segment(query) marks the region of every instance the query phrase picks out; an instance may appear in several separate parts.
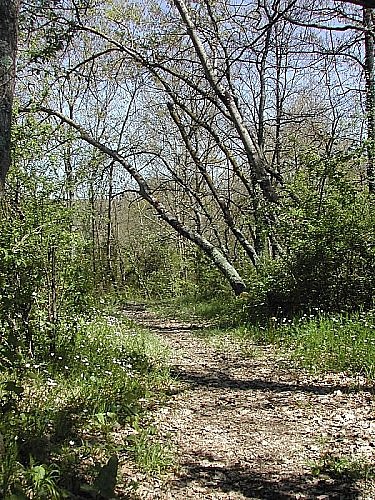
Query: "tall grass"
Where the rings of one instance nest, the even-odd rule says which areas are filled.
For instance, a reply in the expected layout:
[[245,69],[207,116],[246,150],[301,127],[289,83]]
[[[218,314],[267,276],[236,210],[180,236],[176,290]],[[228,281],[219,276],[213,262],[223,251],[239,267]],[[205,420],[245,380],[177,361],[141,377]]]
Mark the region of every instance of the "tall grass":
[[287,350],[298,363],[312,370],[345,371],[354,374],[362,374],[370,379],[375,379],[375,315],[374,310],[366,313],[346,314],[338,314],[334,316],[329,316],[318,313],[304,316],[293,320],[285,318],[270,318],[267,325],[251,325],[238,327],[233,330],[233,335],[242,340],[263,343],[274,343]]
[[149,306],[159,314],[168,317],[178,318],[185,321],[191,321],[195,319],[202,319],[214,322],[216,326],[229,327],[238,325],[245,320],[245,317],[239,309],[239,300],[229,294],[224,296],[219,296],[214,298],[198,301],[190,297],[178,297],[174,300],[153,302],[149,302]]

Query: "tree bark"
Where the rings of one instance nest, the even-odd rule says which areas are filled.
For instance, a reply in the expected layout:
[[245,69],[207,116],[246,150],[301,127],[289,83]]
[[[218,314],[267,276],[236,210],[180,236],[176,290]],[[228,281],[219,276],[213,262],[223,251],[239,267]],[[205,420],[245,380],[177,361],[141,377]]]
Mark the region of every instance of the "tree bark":
[[374,38],[375,34],[374,29],[374,9],[370,8],[363,8],[363,20],[364,26],[368,29],[365,33],[365,61],[366,103],[367,137],[368,135],[367,160],[367,175],[369,192],[373,194],[375,193],[375,156],[374,152],[375,148],[375,83]]
[[19,0],[0,0],[0,190],[4,191],[5,180],[10,166],[11,158],[11,128],[13,99],[15,86],[16,66],[17,39],[18,27]]
[[113,255],[112,241],[113,239],[113,230],[112,211],[114,198],[113,195],[113,184],[114,162],[111,162],[109,168],[108,191],[107,200],[108,200],[106,228],[106,278],[110,284],[114,284],[115,278],[113,268],[113,261],[112,263]]

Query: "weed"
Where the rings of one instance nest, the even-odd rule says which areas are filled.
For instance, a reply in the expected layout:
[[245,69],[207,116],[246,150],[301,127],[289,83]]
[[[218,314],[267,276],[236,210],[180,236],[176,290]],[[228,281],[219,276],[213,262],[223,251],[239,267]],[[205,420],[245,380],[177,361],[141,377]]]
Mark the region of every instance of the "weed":
[[173,459],[170,447],[165,443],[159,441],[156,431],[152,426],[143,429],[137,428],[134,434],[133,434],[128,437],[128,450],[134,458],[136,463],[143,469],[149,473],[156,473],[160,474],[172,466]]
[[222,338],[224,334],[228,335],[238,342],[245,353],[254,354],[254,344],[274,344],[284,350],[290,360],[303,367],[315,371],[344,371],[354,374],[360,374],[365,376],[369,379],[375,379],[375,314],[373,310],[369,312],[349,315],[345,314],[330,316],[325,316],[319,313],[303,316],[293,320],[285,318],[270,318],[267,325],[251,324],[238,326],[224,331],[218,327],[206,330],[200,335],[210,339],[215,337]]
[[59,500],[62,498],[67,498],[66,494],[57,485],[60,474],[58,469],[54,466],[38,465],[34,464],[32,460],[30,466],[25,472],[25,476],[28,486],[26,490],[29,496],[28,497],[49,500]]
[[318,316],[314,317],[305,317],[288,325],[279,327],[276,331],[276,335],[280,344],[293,349],[293,357],[299,360],[302,365],[311,369],[322,369],[336,371],[344,371],[362,374],[371,379],[375,376],[375,327],[374,314],[370,312],[365,314],[358,314],[350,316],[342,315],[331,317]]
[[351,481],[362,480],[368,480],[374,476],[374,467],[366,460],[362,458],[355,458],[348,456],[343,456],[337,455],[331,452],[325,452],[315,463],[311,464],[311,471],[314,476],[318,476],[325,475],[333,479],[342,479]]

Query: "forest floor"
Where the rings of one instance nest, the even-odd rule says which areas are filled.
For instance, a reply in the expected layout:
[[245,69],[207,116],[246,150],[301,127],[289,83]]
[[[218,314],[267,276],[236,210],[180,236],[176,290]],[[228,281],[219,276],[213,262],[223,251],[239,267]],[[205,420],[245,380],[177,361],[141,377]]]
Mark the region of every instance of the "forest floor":
[[233,339],[222,337],[220,342],[212,342],[198,336],[206,329],[204,325],[159,318],[153,313],[136,309],[125,311],[126,316],[158,335],[171,350],[171,370],[176,379],[176,385],[170,397],[154,414],[155,424],[166,443],[172,443],[175,459],[173,471],[161,477],[137,473],[138,487],[132,498],[141,499],[300,499],[375,499],[374,463],[375,453],[375,408],[373,387],[369,386],[363,378],[331,373],[313,375],[290,364],[287,354],[272,346],[253,346],[247,356]]

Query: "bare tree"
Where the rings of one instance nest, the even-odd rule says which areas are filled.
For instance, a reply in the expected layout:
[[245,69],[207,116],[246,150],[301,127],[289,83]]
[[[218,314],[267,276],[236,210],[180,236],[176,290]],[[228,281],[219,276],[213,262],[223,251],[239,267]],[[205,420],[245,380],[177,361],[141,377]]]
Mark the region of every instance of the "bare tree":
[[[296,0],[241,4],[219,0],[214,5],[207,0],[193,6],[187,0],[176,0],[171,4],[144,4],[138,13],[136,4],[129,11],[114,0],[108,17],[106,4],[100,5],[100,15],[95,11],[72,18],[56,17],[81,33],[74,63],[65,59],[60,78],[76,78],[85,90],[85,97],[73,111],[62,104],[59,111],[52,102],[39,102],[39,109],[76,130],[79,137],[108,157],[110,165],[119,164],[127,175],[131,189],[151,205],[158,216],[180,235],[196,244],[225,276],[237,294],[247,288],[236,261],[245,256],[249,265],[256,266],[262,254],[280,255],[283,251],[274,232],[276,214],[289,192],[284,187],[284,175],[290,161],[289,144],[310,146],[331,155],[343,129],[345,113],[338,109],[349,93],[353,77],[342,86],[338,59],[353,46],[368,32],[356,19],[348,25],[339,22],[337,33],[344,33],[335,46],[324,46],[320,21],[328,18],[327,33],[335,33],[334,20],[339,10],[333,2],[326,8],[317,0],[312,7]],[[114,86],[113,100],[115,110],[108,119],[92,111],[103,99],[104,93],[98,89]],[[142,87],[132,104],[121,90],[124,81],[133,81],[138,78]],[[110,254],[110,210],[116,184],[110,168],[107,243],[107,254]],[[126,120],[127,110],[132,109],[132,120]],[[107,74],[101,73],[103,66],[108,66]],[[92,41],[82,50],[87,40]]]

